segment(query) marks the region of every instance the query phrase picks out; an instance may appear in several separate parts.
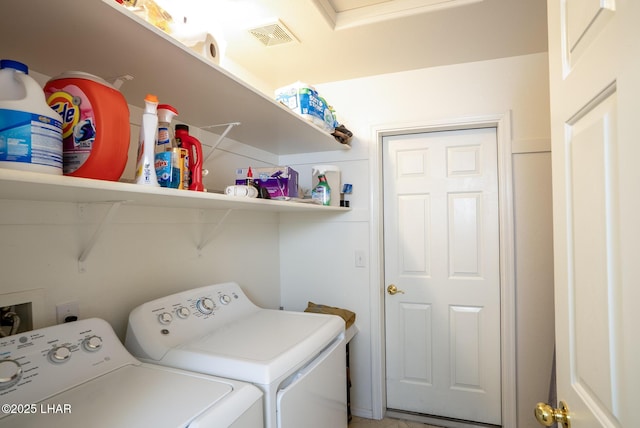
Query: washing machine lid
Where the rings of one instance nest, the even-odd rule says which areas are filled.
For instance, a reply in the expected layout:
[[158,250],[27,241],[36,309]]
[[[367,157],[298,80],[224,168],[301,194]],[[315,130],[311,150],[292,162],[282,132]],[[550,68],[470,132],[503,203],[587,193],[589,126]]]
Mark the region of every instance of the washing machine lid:
[[171,360],[170,365],[209,374],[261,384],[269,384],[296,370],[310,361],[335,340],[342,340],[344,336],[344,322],[339,316],[263,309],[245,318],[216,329],[197,339],[171,350],[163,361]]
[[[86,382],[33,405],[33,412],[13,415],[0,419],[0,427],[25,428],[88,426],[96,428],[131,427],[164,427],[171,428],[186,427],[193,421],[204,415],[234,393],[234,387],[232,383],[221,380],[215,381],[205,376],[147,364],[140,365],[128,365]],[[223,409],[228,412],[234,409]]]

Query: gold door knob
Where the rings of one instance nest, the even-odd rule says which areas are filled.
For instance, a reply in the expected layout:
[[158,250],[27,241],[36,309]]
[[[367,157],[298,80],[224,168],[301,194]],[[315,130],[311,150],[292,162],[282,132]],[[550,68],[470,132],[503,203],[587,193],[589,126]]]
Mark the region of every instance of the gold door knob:
[[536,419],[541,425],[549,427],[556,423],[556,422],[560,424],[565,428],[570,428],[571,426],[569,409],[565,402],[560,401],[560,408],[556,409],[545,403],[538,403],[534,411]]
[[390,295],[394,295],[398,293],[404,294],[405,293],[404,291],[399,289],[393,284],[392,284],[387,287],[387,291]]

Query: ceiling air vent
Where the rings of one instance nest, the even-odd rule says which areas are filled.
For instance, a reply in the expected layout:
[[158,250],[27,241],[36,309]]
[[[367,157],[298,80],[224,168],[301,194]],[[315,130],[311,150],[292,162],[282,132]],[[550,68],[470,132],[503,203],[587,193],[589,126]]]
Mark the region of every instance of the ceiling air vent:
[[278,21],[248,30],[253,36],[266,46],[273,46],[293,42],[297,42],[298,40],[279,19]]

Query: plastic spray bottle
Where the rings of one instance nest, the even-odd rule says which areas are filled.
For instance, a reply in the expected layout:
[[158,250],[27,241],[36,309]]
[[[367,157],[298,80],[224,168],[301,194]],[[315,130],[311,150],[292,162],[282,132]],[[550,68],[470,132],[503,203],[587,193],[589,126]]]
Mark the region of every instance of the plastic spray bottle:
[[202,180],[203,174],[202,166],[203,161],[201,144],[199,140],[189,134],[189,129],[187,125],[176,125],[175,130],[176,141],[179,143],[180,147],[188,151],[189,165],[189,182],[188,189],[196,191],[204,191],[204,188]]
[[331,199],[331,190],[326,177],[323,173],[317,176],[319,181],[316,186],[312,191],[312,199],[319,201],[323,205],[327,206],[330,205]]
[[155,169],[155,149],[156,135],[158,124],[157,108],[158,104],[158,99],[155,95],[149,94],[145,98],[145,107],[142,119],[142,124],[140,129],[138,151],[138,156],[136,170],[136,184],[146,185],[159,187]]
[[160,104],[157,109],[158,121],[158,128],[157,141],[155,147],[155,169],[158,182],[161,187],[178,188],[180,184],[181,177],[180,166],[180,155],[171,125],[171,121],[178,115],[177,109],[167,104]]

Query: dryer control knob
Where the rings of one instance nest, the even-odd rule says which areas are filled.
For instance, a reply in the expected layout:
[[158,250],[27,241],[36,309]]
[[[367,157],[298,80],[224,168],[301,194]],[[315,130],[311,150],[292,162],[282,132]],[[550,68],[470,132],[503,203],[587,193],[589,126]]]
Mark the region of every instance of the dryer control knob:
[[228,305],[231,301],[232,300],[230,296],[225,294],[222,294],[219,299],[221,304],[226,305]]
[[6,389],[11,387],[18,383],[22,376],[22,369],[20,363],[14,360],[7,359],[3,360],[0,360],[0,390]]
[[188,318],[190,314],[190,310],[186,307],[185,306],[181,306],[176,310],[176,314],[177,314],[179,318],[184,319]]
[[69,360],[71,356],[71,349],[68,347],[63,345],[52,349],[48,354],[48,357],[51,362],[58,364],[63,363]]
[[166,312],[164,312],[158,315],[158,319],[161,324],[166,325],[171,323],[173,319],[173,317],[170,313]]
[[84,349],[89,352],[95,352],[102,348],[102,344],[103,342],[101,338],[97,336],[92,336],[83,340],[82,345],[83,349]]
[[198,300],[196,306],[198,310],[202,313],[206,315],[211,314],[215,308],[215,304],[213,300],[209,298],[205,297]]

